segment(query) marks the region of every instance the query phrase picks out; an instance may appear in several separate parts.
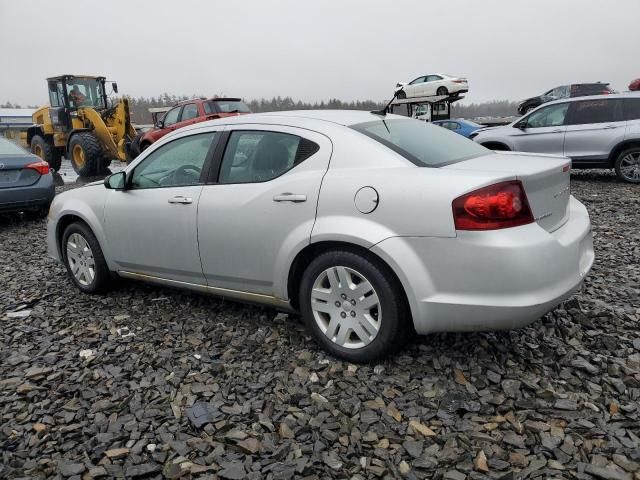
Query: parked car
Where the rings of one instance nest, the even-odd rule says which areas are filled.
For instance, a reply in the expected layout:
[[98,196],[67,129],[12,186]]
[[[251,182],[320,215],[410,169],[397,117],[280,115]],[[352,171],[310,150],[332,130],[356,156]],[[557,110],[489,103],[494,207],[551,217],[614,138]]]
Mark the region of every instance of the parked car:
[[34,213],[39,216],[45,216],[48,212],[50,204],[55,195],[55,185],[52,173],[47,162],[43,161],[37,156],[27,151],[20,146],[0,136],[0,212],[12,212],[21,211]]
[[452,131],[461,135],[468,138],[470,134],[481,128],[485,127],[484,126],[469,120],[461,119],[454,119],[452,120],[441,120],[433,121],[432,123]]
[[81,291],[92,293],[108,288],[112,274],[298,311],[319,344],[336,356],[352,361],[370,361],[398,348],[414,329],[418,333],[516,328],[528,324],[559,304],[580,286],[594,259],[589,218],[585,207],[569,194],[569,161],[563,158],[540,156],[517,157],[495,153],[446,130],[415,119],[360,111],[300,111],[249,115],[204,123],[170,134],[145,151],[122,172],[111,174],[105,181],[58,194],[51,207],[47,234],[49,254],[64,263],[72,280]]
[[429,96],[459,95],[468,91],[468,82],[466,78],[457,77],[444,74],[432,74],[421,76],[408,83],[400,82],[396,85],[395,92],[399,91],[398,98],[411,98]]
[[476,130],[471,136],[473,140],[493,150],[508,150],[563,155],[572,159],[573,168],[614,168],[619,178],[630,183],[640,183],[640,93],[635,93],[616,94],[567,99],[548,103],[506,126]]
[[564,85],[550,90],[541,95],[529,98],[521,102],[518,107],[518,114],[523,115],[543,104],[548,102],[565,98],[616,93],[610,88],[608,83],[599,83],[591,83]]
[[131,156],[134,157],[167,134],[175,130],[192,124],[214,119],[251,113],[249,107],[239,98],[222,98],[197,98],[180,102],[166,113],[161,120],[157,122],[154,129],[148,130],[134,139],[131,146]]

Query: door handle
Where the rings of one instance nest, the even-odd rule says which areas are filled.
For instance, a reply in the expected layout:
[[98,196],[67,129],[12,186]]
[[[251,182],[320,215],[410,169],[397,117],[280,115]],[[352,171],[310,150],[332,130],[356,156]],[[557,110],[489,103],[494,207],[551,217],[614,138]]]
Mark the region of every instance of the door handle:
[[173,204],[191,204],[193,201],[191,197],[177,196],[169,199],[168,198],[168,203]]
[[273,196],[273,201],[278,202],[289,202],[298,203],[305,202],[307,199],[306,195],[300,194],[295,194],[288,192]]
[[617,128],[617,125],[608,125],[603,128],[605,129],[613,129]]
[[560,133],[563,131],[560,129],[555,129],[557,130],[553,130],[549,133]]

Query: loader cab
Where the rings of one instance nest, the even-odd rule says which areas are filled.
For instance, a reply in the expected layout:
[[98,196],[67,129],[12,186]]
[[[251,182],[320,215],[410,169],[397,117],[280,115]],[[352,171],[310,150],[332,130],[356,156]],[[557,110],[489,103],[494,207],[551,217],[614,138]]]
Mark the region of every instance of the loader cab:
[[98,111],[105,110],[107,106],[107,100],[105,88],[105,77],[87,77],[67,75],[47,79],[50,104],[50,115],[51,121],[55,128],[56,126],[64,131],[68,131],[72,129],[72,117],[79,108],[91,108]]

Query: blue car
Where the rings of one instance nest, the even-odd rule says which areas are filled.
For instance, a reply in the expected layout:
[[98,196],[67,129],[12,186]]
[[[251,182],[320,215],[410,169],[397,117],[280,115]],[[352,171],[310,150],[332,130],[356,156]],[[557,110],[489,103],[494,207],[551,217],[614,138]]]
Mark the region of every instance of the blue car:
[[0,136],[0,213],[21,211],[28,212],[33,212],[40,216],[45,216],[55,195],[55,185],[53,176],[48,164],[39,157],[25,150],[16,144]]
[[454,119],[452,120],[441,120],[433,121],[432,123],[448,129],[465,137],[469,138],[470,134],[479,129],[484,127],[484,126],[468,120],[460,119]]

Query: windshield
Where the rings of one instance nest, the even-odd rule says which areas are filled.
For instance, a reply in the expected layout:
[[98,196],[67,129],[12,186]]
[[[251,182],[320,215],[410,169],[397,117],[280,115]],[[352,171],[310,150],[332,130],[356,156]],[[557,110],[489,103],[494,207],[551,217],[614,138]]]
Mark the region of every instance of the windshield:
[[96,79],[84,78],[73,78],[67,81],[67,93],[71,108],[88,107],[103,109],[107,106],[104,105],[103,87],[102,83]]
[[407,119],[392,119],[368,122],[354,125],[351,128],[379,142],[419,166],[438,167],[491,153],[488,149],[455,133],[419,120]]
[[23,148],[16,144],[4,138],[0,138],[0,155],[23,155],[28,154]]
[[243,101],[235,100],[215,100],[209,102],[215,111],[221,113],[251,113],[251,111],[247,105]]

